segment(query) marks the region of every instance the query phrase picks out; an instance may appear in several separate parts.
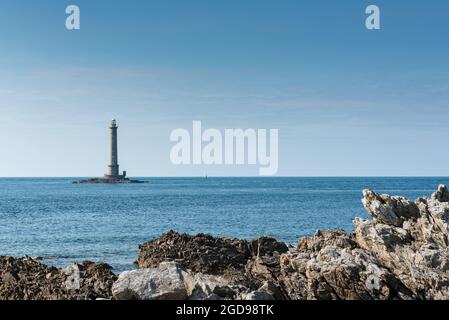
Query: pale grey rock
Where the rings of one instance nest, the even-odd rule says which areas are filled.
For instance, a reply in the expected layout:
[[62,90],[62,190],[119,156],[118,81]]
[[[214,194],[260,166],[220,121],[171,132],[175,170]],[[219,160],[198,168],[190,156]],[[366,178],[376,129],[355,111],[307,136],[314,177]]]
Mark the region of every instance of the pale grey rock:
[[198,300],[215,298],[217,297],[221,299],[228,298],[234,298],[235,294],[236,294],[229,284],[227,279],[221,276],[207,275],[200,273],[195,273],[189,270],[182,272],[184,283],[186,289],[187,295],[191,300]]
[[67,290],[76,290],[80,289],[80,283],[81,273],[78,265],[76,264],[72,264],[61,270],[67,277],[65,282],[65,286]]
[[[357,244],[378,260],[380,264],[388,268],[417,298],[426,299],[448,299],[449,283],[449,257],[448,253],[449,235],[449,204],[447,200],[447,188],[442,184],[430,199],[422,198],[417,199],[415,204],[419,211],[419,215],[401,215],[403,222],[401,226],[388,223],[383,219],[372,221],[355,220],[355,232]],[[369,194],[364,198],[368,204],[367,209],[370,213],[375,212],[396,212],[397,204],[391,201],[384,201],[382,210],[373,210],[373,205],[377,200],[372,201]],[[411,203],[402,199],[401,203]],[[388,199],[388,196],[383,196],[383,199]],[[406,207],[411,208],[408,204]]]
[[362,202],[367,212],[377,220],[388,225],[392,225],[397,227],[401,227],[404,221],[410,219],[417,219],[419,216],[419,210],[417,206],[414,202],[402,197],[385,195],[381,195],[370,190],[366,189],[363,192],[363,197]]
[[[399,281],[394,276],[389,270],[381,266],[378,260],[373,257],[367,252],[359,248],[354,248],[350,245],[345,248],[340,247],[331,242],[328,247],[325,243],[316,246],[319,250],[290,254],[286,254],[281,257],[281,271],[280,282],[290,299],[327,300],[338,300],[401,299],[413,299],[412,293]],[[319,237],[315,237],[315,241],[320,241]]]
[[442,202],[432,199],[423,199],[418,204],[421,213],[421,217],[415,227],[416,231],[416,240],[422,242],[433,242],[440,247],[447,247],[449,244],[449,202]]
[[446,186],[442,184],[443,185],[439,185],[438,190],[434,193],[431,195],[432,200],[436,200],[440,202],[449,202],[449,191]]
[[181,268],[175,262],[161,262],[158,268],[152,268],[128,271],[121,273],[118,279],[114,284],[112,288],[112,293],[115,299],[120,300],[182,300],[187,298],[187,292],[185,286]]
[[245,295],[244,300],[260,301],[264,301],[275,300],[273,296],[270,294],[265,292],[257,291],[253,291]]

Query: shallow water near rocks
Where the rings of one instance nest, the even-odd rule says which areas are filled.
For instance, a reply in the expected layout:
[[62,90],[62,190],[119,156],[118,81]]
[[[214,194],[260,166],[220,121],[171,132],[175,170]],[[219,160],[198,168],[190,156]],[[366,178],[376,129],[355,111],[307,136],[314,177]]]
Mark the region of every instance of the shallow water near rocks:
[[42,256],[46,264],[61,266],[77,261],[89,260],[107,262],[115,268],[115,272],[134,268],[133,263],[136,259],[139,245],[172,229],[180,232],[195,233],[209,233],[213,235],[251,239],[263,236],[271,236],[288,243],[296,243],[299,237],[313,234],[317,229],[341,229],[349,231],[353,230],[352,221],[357,216],[368,218],[361,204],[362,190],[366,188],[392,195],[401,195],[413,199],[432,194],[440,183],[449,184],[449,177],[392,178],[350,178],[138,178],[150,182],[145,184],[115,185],[86,185],[72,184],[73,178],[0,178],[0,255],[23,256]]

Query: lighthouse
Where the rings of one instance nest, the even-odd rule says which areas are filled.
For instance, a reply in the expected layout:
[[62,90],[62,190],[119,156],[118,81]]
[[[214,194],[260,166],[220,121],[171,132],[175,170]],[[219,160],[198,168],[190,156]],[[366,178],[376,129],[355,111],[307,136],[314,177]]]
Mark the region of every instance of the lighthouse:
[[119,174],[118,153],[118,139],[117,134],[118,128],[116,119],[112,119],[109,129],[109,159],[110,159],[108,167],[108,173],[104,175],[104,180],[108,180],[110,182],[118,182],[126,178],[126,171],[124,171],[122,175]]
[[111,124],[109,128],[110,132],[110,148],[109,153],[110,163],[108,167],[108,174],[105,176],[111,179],[118,178],[118,179],[123,178],[127,175],[125,171],[124,174],[120,176],[119,174],[118,153],[118,145],[117,132],[118,128],[116,119],[112,119]]
[[116,119],[112,119],[109,128],[109,161],[108,170],[106,174],[102,177],[98,178],[94,178],[86,180],[83,180],[73,183],[88,184],[109,183],[114,184],[140,183],[144,183],[147,181],[133,180],[126,177],[126,170],[121,174],[119,173],[118,154],[118,127]]

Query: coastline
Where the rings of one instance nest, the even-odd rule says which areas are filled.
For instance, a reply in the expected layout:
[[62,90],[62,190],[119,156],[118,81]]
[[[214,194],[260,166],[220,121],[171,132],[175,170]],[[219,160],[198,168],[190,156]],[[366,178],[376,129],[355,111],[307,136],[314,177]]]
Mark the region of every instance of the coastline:
[[233,237],[250,240],[260,236],[269,236],[283,242],[296,244],[299,238],[313,235],[318,230],[330,230],[339,229],[351,232],[355,229],[352,222],[355,216],[370,218],[360,203],[361,190],[368,188],[384,193],[404,195],[410,199],[431,194],[440,183],[449,184],[448,178],[366,179],[298,179],[256,178],[244,179],[225,178],[195,179],[186,178],[174,179],[152,179],[149,184],[126,185],[72,185],[72,179],[50,179],[0,180],[1,196],[0,211],[5,222],[0,228],[0,254],[17,257],[40,256],[45,258],[44,263],[62,268],[71,263],[85,260],[109,263],[116,272],[132,269],[138,253],[137,246],[172,229],[185,234],[207,233],[217,237]]
[[171,231],[156,239],[139,246],[138,269],[123,272],[119,275],[114,274],[108,264],[85,262],[58,269],[46,266],[31,258],[0,257],[0,300],[63,300],[67,299],[86,300],[106,299],[129,300],[135,299],[152,300],[168,299],[173,300],[370,300],[412,299],[433,300],[449,299],[449,249],[449,190],[442,184],[430,198],[419,198],[415,201],[396,196],[383,195],[364,189],[362,203],[374,220],[354,219],[355,232],[333,231],[319,231],[313,236],[300,239],[296,249],[290,252],[286,244],[267,237],[251,241],[232,238],[217,238],[203,234],[193,235],[181,234]]

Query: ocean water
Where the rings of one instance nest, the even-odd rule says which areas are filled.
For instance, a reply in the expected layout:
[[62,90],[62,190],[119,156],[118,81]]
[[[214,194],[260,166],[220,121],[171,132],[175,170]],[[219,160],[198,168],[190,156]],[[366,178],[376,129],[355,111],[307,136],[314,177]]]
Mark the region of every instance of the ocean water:
[[442,183],[449,184],[449,178],[378,178],[149,178],[139,178],[150,182],[145,184],[117,185],[86,185],[72,184],[73,178],[0,178],[0,255],[23,256],[42,256],[47,264],[61,266],[77,261],[89,260],[106,262],[112,265],[117,272],[134,267],[139,245],[172,229],[177,231],[191,233],[209,233],[213,235],[251,239],[261,236],[271,236],[288,243],[296,243],[300,237],[313,234],[317,229],[343,229],[349,231],[353,230],[352,221],[357,216],[368,218],[361,203],[362,189],[367,188],[384,193],[407,196],[412,199],[422,196],[428,196]]

